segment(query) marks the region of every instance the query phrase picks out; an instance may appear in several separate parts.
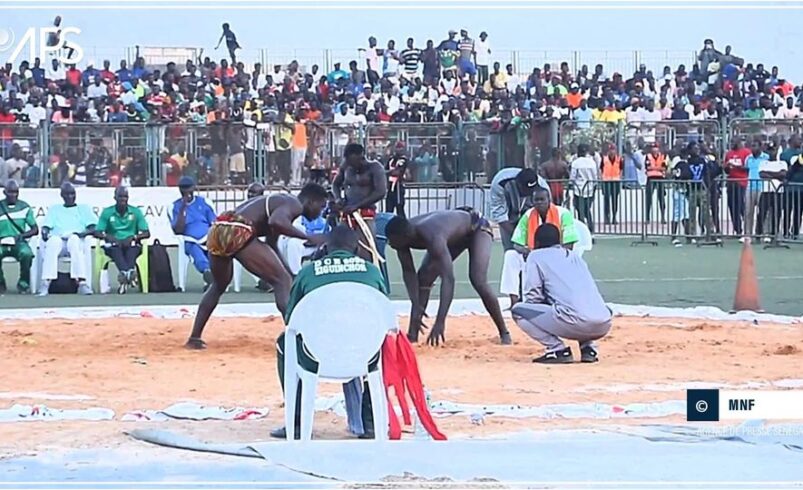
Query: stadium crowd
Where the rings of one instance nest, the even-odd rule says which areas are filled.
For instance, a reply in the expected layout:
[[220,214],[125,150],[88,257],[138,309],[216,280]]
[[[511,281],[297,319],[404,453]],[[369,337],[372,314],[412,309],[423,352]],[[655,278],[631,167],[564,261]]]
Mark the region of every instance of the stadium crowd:
[[[720,53],[708,39],[693,66],[663,67],[660,73],[642,65],[635,73],[611,73],[601,64],[572,73],[568,62],[534,68],[523,74],[494,60],[490,37],[484,31],[474,40],[466,30],[450,30],[445,40],[424,44],[408,38],[401,47],[392,39],[382,45],[372,36],[361,53],[364,58],[335,62],[330,73],[323,73],[318,65],[302,66],[296,61],[268,68],[255,63],[249,70],[236,58],[237,38],[227,24],[223,33],[231,59],[215,61],[208,57],[168,63],[164,68],[148,67],[137,46],[134,64],[89,61],[84,69],[62,65],[57,59],[25,61],[0,68],[0,123],[48,124],[61,128],[63,145],[54,145],[44,162],[33,162],[34,154],[25,146],[15,149],[12,131],[0,128],[0,156],[6,160],[0,168],[0,183],[11,176],[27,187],[40,185],[47,162],[52,187],[66,180],[78,185],[105,186],[124,181],[132,185],[146,185],[149,156],[139,150],[113,158],[101,131],[87,144],[69,132],[69,123],[172,123],[205,125],[209,128],[204,146],[165,145],[161,157],[167,185],[175,185],[183,173],[203,183],[245,183],[251,179],[255,138],[260,137],[270,157],[266,182],[299,185],[305,176],[325,176],[337,164],[315,150],[325,142],[321,124],[357,127],[372,123],[483,123],[493,132],[514,135],[509,146],[524,145],[530,126],[547,120],[574,121],[582,129],[595,121],[637,124],[669,120],[689,122],[732,119],[779,120],[800,118],[801,89],[782,76],[778,68],[749,63],[733,54],[729,45]],[[433,138],[423,138],[410,152],[416,163],[412,179],[460,180],[447,161],[456,148],[440,144]],[[522,157],[506,150],[502,159],[524,164]],[[337,136],[340,149],[356,132],[345,132]]]

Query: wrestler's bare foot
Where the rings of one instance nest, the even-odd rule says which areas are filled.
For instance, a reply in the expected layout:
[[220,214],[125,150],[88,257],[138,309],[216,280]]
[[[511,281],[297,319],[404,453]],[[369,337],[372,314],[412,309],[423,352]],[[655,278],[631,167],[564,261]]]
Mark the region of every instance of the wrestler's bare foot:
[[509,332],[506,332],[500,335],[500,341],[501,345],[512,345],[512,340],[511,336]]
[[418,333],[416,332],[417,333],[408,332],[407,336],[408,340],[412,343],[417,343],[418,341]]
[[202,339],[198,338],[194,338],[190,337],[186,343],[185,348],[192,350],[201,350],[206,349],[207,345]]

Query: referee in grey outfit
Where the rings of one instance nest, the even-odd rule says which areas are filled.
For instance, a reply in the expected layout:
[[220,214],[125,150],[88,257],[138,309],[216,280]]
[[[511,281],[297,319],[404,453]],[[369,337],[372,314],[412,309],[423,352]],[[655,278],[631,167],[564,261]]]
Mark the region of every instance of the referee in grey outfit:
[[532,362],[545,364],[561,364],[574,362],[571,349],[564,344],[560,338],[579,341],[582,362],[597,362],[598,354],[594,342],[607,334],[612,326],[612,313],[605,303],[585,262],[579,255],[561,246],[559,229],[551,224],[542,224],[535,232],[535,249],[527,255],[524,276],[524,302],[516,304],[511,311],[514,321],[525,333],[545,346],[546,353]]

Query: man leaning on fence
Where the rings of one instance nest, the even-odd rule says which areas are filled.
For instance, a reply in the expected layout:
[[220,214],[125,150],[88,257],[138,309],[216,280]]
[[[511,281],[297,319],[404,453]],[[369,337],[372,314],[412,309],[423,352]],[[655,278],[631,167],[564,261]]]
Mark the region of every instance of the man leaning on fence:
[[114,197],[116,204],[104,209],[101,213],[95,233],[96,238],[105,241],[104,252],[114,263],[118,270],[118,294],[124,294],[129,286],[135,286],[137,282],[136,260],[142,252],[141,241],[150,237],[149,229],[143,213],[138,207],[128,205],[128,189],[122,186],[115,189]]
[[28,244],[27,240],[37,235],[39,231],[31,208],[27,203],[18,199],[19,193],[19,187],[15,181],[8,181],[4,190],[5,199],[0,201],[0,294],[5,294],[7,287],[2,268],[2,260],[8,257],[12,258],[18,262],[20,267],[19,279],[17,285],[17,291],[21,294],[30,293],[30,271],[34,256],[33,252]]

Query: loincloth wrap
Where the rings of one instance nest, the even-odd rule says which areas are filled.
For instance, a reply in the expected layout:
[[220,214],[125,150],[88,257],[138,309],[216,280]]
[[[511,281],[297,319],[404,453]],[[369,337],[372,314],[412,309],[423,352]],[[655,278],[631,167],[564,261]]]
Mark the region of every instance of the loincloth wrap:
[[254,237],[254,227],[251,221],[236,214],[232,211],[228,211],[218,216],[209,231],[207,241],[207,249],[209,254],[222,257],[232,257],[246,246]]
[[360,240],[359,245],[371,254],[373,264],[378,267],[385,261],[381,256],[376,245],[375,238],[372,233],[370,227],[367,225],[366,220],[374,220],[376,215],[376,211],[372,209],[361,209],[356,211],[351,215],[341,214],[341,222],[345,224],[350,228],[361,234],[364,240]]
[[466,212],[470,214],[471,218],[472,231],[475,232],[480,231],[485,232],[493,236],[493,231],[490,222],[486,219],[477,211],[470,207],[466,206],[456,208],[456,210]]

